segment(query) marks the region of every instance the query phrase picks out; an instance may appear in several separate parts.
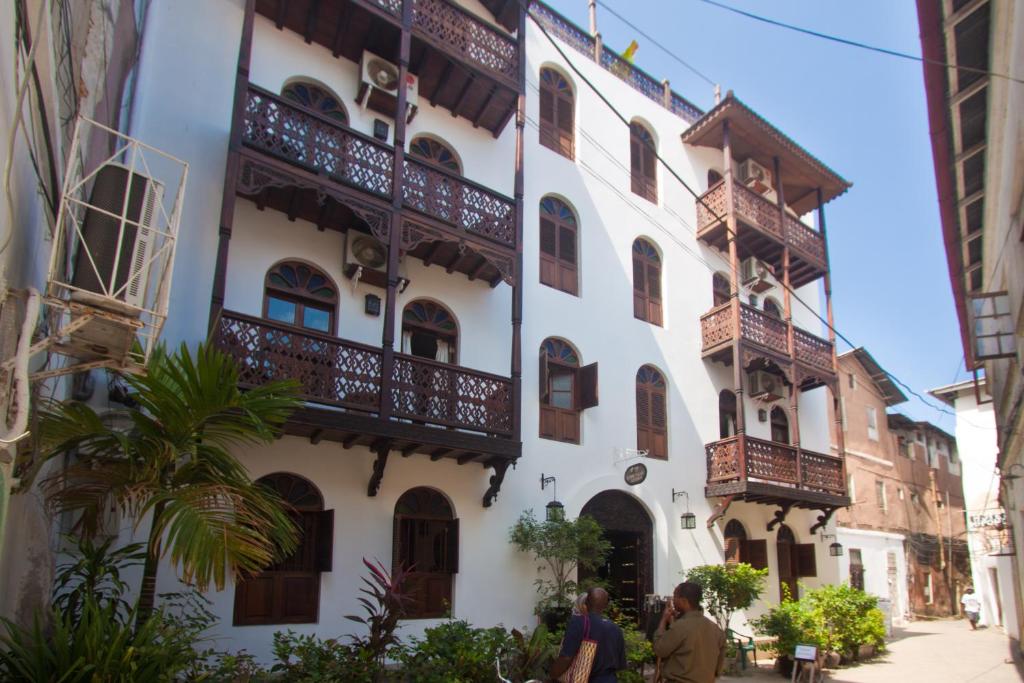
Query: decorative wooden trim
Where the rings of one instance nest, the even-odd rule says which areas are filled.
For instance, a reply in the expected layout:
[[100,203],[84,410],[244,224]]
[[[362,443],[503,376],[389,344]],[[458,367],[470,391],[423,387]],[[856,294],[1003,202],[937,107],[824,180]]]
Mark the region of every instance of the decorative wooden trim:
[[494,473],[489,480],[489,486],[485,492],[482,501],[483,508],[489,508],[497,497],[500,490],[510,463],[507,461],[498,461],[491,464],[494,469]]
[[390,450],[390,443],[384,440],[384,443],[377,445],[374,449],[376,456],[373,466],[372,473],[367,488],[367,494],[370,498],[376,496],[379,491],[384,474]]
[[769,521],[766,528],[770,533],[778,525],[783,524],[790,510],[793,506],[793,502],[785,502],[780,505],[778,510],[774,514],[773,519]]
[[713,510],[707,521],[706,527],[710,529],[718,519],[722,518],[726,515],[728,510],[736,496],[734,493],[723,497],[721,501]]
[[824,528],[838,508],[839,507],[829,507],[822,510],[822,514],[818,516],[816,523],[810,527],[809,532],[812,536],[820,529]]

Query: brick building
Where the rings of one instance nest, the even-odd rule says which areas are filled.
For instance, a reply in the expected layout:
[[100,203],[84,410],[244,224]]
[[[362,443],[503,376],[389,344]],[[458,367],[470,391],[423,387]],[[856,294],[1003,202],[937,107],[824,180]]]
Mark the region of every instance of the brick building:
[[892,602],[893,621],[899,623],[908,615],[944,616],[958,613],[959,597],[970,578],[960,467],[954,438],[931,423],[914,421],[900,413],[887,413],[887,409],[908,400],[865,349],[859,348],[838,357],[843,392],[840,408],[847,458],[847,475],[851,506],[838,512],[837,540],[844,546],[846,561],[840,565],[840,578]]

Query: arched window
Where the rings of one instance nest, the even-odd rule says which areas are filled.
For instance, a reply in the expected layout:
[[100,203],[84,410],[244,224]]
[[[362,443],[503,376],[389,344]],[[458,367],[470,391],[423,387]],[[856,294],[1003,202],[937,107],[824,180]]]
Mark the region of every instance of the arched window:
[[723,177],[719,172],[713,169],[709,169],[707,173],[707,180],[709,189],[717,183],[721,181]]
[[297,80],[286,84],[282,90],[283,97],[326,117],[334,120],[344,125],[348,125],[349,121],[347,113],[339,98],[324,88],[311,82],[301,80]]
[[574,96],[570,85],[560,73],[552,69],[542,68],[540,72],[540,111],[539,140],[541,144],[569,159],[574,159]]
[[565,203],[553,197],[544,197],[540,203],[540,282],[546,285],[574,295],[578,295],[578,276],[577,221],[574,213]]
[[770,414],[771,434],[771,441],[786,444],[790,443],[790,436],[788,418],[785,411],[781,408],[777,406],[772,409]]
[[639,319],[658,326],[662,326],[661,263],[660,255],[654,246],[647,240],[639,238],[634,241],[632,249],[633,262],[634,316]]
[[580,368],[577,352],[566,342],[556,338],[548,338],[541,345],[539,359],[540,437],[578,444],[580,440],[580,414],[581,410],[598,405],[597,376],[597,363]]
[[297,475],[281,472],[262,477],[257,482],[275,491],[290,507],[290,514],[301,531],[299,545],[293,553],[255,576],[241,579],[237,582],[235,592],[234,625],[301,623],[315,623],[318,619],[320,584],[320,573],[332,570],[333,540],[333,510],[325,511],[322,495],[310,481]]
[[335,318],[338,299],[336,287],[326,274],[313,266],[297,261],[283,261],[272,267],[266,274],[263,318],[332,335],[335,330]]
[[778,303],[773,298],[767,297],[764,302],[764,312],[771,317],[782,320],[782,310]]
[[652,202],[657,204],[657,191],[656,170],[657,166],[656,151],[656,144],[650,131],[640,123],[634,122],[630,125],[631,186],[633,192]]
[[797,543],[794,533],[786,524],[779,526],[777,534],[777,550],[778,570],[780,586],[780,603],[787,592],[792,600],[799,599],[798,578],[816,577],[816,544],[812,543],[801,544]]
[[667,398],[666,383],[661,373],[650,365],[641,366],[636,377],[637,449],[649,451],[649,457],[664,459],[668,458],[667,439]]
[[735,436],[737,432],[737,403],[735,393],[729,390],[722,390],[719,395],[719,410],[720,438],[723,439]]
[[724,541],[724,558],[726,564],[734,564],[742,561],[742,547],[747,540],[747,534],[745,528],[738,520],[732,519],[726,525],[723,533]]
[[461,175],[461,165],[457,156],[453,150],[443,143],[433,138],[425,136],[416,136],[410,144],[410,155]]
[[426,300],[415,300],[405,306],[402,316],[402,352],[408,354],[441,362],[455,364],[457,356],[458,334],[458,326],[452,314],[442,305]]
[[728,303],[731,297],[731,289],[729,276],[723,273],[716,272],[713,276],[713,303],[715,307]]
[[407,490],[397,501],[394,513],[392,566],[410,572],[405,587],[412,601],[404,616],[408,618],[440,618],[450,611],[452,603],[454,575],[458,572],[459,554],[459,524],[447,499],[437,491],[423,486]]

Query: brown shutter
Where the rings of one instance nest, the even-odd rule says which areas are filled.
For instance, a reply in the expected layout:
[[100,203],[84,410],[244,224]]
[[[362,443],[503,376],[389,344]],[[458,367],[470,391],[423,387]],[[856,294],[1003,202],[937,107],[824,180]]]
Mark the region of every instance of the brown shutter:
[[320,572],[332,572],[333,547],[334,510],[327,510],[315,513],[315,533],[314,538],[315,560],[314,569]]
[[554,222],[542,216],[540,220],[540,283],[554,287],[558,287],[557,276],[558,265],[557,254],[557,230]]
[[401,536],[403,515],[395,514],[393,518],[393,532],[392,555],[392,573],[402,569],[402,541]]
[[764,539],[744,540],[741,555],[741,561],[746,563],[757,569],[768,569],[768,556],[767,541]]
[[539,356],[539,398],[542,405],[546,403],[549,397],[549,372],[547,351],[542,347]]
[[724,540],[724,559],[726,565],[732,565],[742,561],[743,553],[741,549],[745,541],[736,537],[726,537]]
[[793,545],[794,557],[793,563],[794,569],[793,575],[800,577],[816,577],[816,557],[814,544],[797,544]]
[[577,233],[572,227],[565,225],[559,225],[559,252],[558,265],[559,277],[558,288],[572,294],[577,294],[577,260],[578,256],[577,245]]
[[556,139],[557,139],[555,116],[555,106],[556,97],[550,86],[542,80],[540,90],[540,116],[539,135],[541,144],[557,151]]
[[651,395],[650,388],[648,384],[637,381],[636,386],[636,416],[638,429],[646,429],[651,426]]
[[646,319],[653,324],[662,325],[661,297],[661,282],[660,284],[661,271],[660,264],[647,262],[646,267],[647,295],[648,299],[648,315]]
[[581,410],[597,406],[599,404],[598,381],[598,365],[596,362],[579,369],[578,373],[579,389],[579,407]]
[[652,447],[652,455],[661,458],[667,458],[667,410],[665,393],[661,390],[651,387],[651,417]]
[[446,522],[446,570],[454,574],[459,572],[459,519],[454,519]]
[[634,316],[639,319],[646,320],[648,311],[645,269],[645,265],[642,257],[634,254],[633,265],[633,272]]
[[793,565],[794,554],[791,543],[777,543],[778,551],[778,571],[780,579],[790,578],[794,576],[794,563]]
[[556,409],[542,405],[540,409],[539,430],[539,436],[546,438],[558,438],[557,425],[557,413]]
[[573,101],[564,97],[558,97],[556,100],[556,122],[558,130],[559,140],[559,151],[565,156],[570,159],[574,159],[574,127],[573,123],[574,115],[573,109],[574,105]]

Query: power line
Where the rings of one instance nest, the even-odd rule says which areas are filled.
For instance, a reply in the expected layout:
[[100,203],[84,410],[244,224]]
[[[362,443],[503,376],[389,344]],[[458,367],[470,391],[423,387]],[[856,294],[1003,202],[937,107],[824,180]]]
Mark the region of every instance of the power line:
[[[624,125],[629,126],[629,122],[608,99],[573,63],[540,21],[527,8],[527,14],[571,69],[612,112]],[[675,178],[715,219],[727,225],[724,217],[708,204],[665,160],[656,149],[651,148],[655,157],[671,176]],[[860,348],[832,325],[792,289],[783,283],[778,283],[785,290],[840,339],[852,348]],[[924,405],[938,412],[956,418],[956,413],[932,403],[885,368],[881,368],[890,379],[902,387]],[[727,232],[732,239],[738,237],[726,226]],[[714,269],[704,260],[700,259],[713,273]],[[673,237],[677,244],[681,243]]]
[[597,4],[602,7],[656,47],[660,49],[672,59],[680,64],[710,85],[715,86],[716,82],[673,52],[613,9],[602,0],[596,0]]
[[819,32],[772,19],[739,9],[714,0],[699,0],[705,3],[763,23],[834,42],[908,60],[940,66],[1004,79],[1015,82],[1024,84],[1024,80],[1005,74],[967,66],[952,64],[890,49],[870,45],[856,41]]

